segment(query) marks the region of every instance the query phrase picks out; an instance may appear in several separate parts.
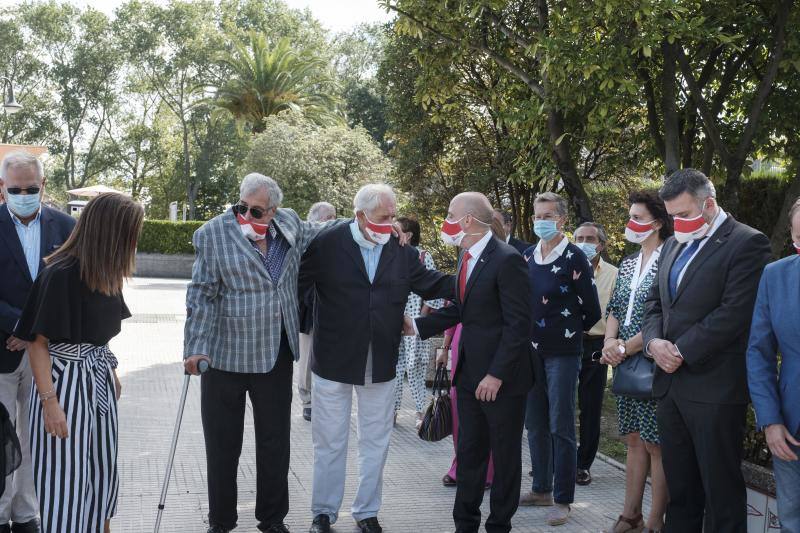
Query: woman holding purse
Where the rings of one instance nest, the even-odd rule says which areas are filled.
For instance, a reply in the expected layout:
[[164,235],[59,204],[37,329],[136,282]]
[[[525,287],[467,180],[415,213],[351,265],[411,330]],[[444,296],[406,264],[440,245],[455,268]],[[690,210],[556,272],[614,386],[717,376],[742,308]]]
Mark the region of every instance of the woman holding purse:
[[[642,327],[645,300],[656,277],[662,243],[673,233],[672,221],[656,190],[633,191],[629,196],[630,218],[625,230],[625,236],[628,241],[640,245],[640,250],[622,260],[614,289],[608,307],[604,346],[600,362],[616,367],[627,358],[642,352]],[[656,400],[616,395],[620,434],[624,436],[627,445],[626,468],[626,488],[623,512],[606,532],[615,533],[660,531],[663,527],[668,494],[661,456],[656,419]],[[648,470],[652,477],[652,505],[650,515],[645,523],[642,514],[642,503]]]

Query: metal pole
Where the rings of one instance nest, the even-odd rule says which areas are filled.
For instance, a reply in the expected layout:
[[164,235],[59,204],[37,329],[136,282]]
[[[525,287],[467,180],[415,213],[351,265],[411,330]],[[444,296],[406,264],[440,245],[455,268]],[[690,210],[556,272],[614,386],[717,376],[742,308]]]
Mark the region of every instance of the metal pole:
[[[175,455],[184,411],[187,394],[191,376],[189,373],[185,373],[181,396],[179,403],[178,411],[172,438],[171,449],[169,455],[166,472],[163,480],[161,496],[159,502],[157,516],[155,524],[154,533],[159,533],[163,511],[165,507],[165,503]],[[198,367],[201,373],[205,372],[208,368],[208,362],[202,359],[198,365]]]

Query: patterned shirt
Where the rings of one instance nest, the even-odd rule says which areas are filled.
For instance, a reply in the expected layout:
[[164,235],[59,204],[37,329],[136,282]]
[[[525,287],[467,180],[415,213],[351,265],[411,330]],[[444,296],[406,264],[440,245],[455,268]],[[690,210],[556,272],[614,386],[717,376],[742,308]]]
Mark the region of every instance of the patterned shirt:
[[[631,292],[633,281],[636,276],[636,270],[639,263],[638,257],[641,253],[637,253],[624,258],[620,264],[617,278],[613,292],[607,308],[607,315],[613,315],[619,322],[618,338],[627,341],[641,331],[645,308],[645,302],[655,279],[658,269],[658,255],[653,259],[647,271],[642,273],[633,298],[631,298]],[[630,309],[630,321],[626,320]]]
[[277,283],[281,273],[284,260],[290,247],[288,242],[279,231],[274,220],[269,226],[266,238],[267,244],[267,251],[266,255],[262,254],[256,241],[250,241],[252,246],[259,252],[265,267],[273,283]]

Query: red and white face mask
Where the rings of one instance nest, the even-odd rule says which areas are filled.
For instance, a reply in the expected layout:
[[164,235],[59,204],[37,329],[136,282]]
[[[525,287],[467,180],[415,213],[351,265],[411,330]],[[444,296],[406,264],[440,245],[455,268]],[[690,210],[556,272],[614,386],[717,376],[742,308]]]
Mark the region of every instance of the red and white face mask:
[[268,228],[267,224],[261,224],[249,221],[239,214],[237,216],[237,220],[240,226],[240,229],[245,237],[252,241],[256,242],[265,239]]
[[653,221],[642,223],[636,221],[632,219],[630,219],[625,228],[625,239],[632,243],[639,244],[645,241],[654,231],[654,229],[652,225]]
[[797,243],[793,243],[793,246],[798,255],[799,253],[800,255],[800,245]]
[[376,243],[380,245],[386,244],[390,239],[393,228],[393,223],[381,224],[373,223],[365,215],[366,224],[365,229],[370,238]]
[[704,219],[702,213],[695,218],[684,218],[674,217],[674,235],[676,240],[680,243],[684,243],[701,238],[707,233],[710,226]]
[[454,222],[447,219],[444,220],[441,229],[441,233],[440,233],[442,241],[447,245],[454,246],[459,246],[464,236],[466,235],[459,223],[465,217],[462,217]]

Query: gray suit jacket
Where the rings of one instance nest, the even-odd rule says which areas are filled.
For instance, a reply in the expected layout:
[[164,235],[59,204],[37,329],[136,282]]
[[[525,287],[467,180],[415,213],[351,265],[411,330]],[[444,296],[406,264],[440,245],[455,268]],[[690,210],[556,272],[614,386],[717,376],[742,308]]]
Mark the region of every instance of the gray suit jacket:
[[302,220],[293,210],[280,208],[273,220],[290,245],[278,280],[272,280],[260,255],[243,235],[231,210],[210,220],[195,232],[193,239],[196,257],[186,299],[187,314],[184,343],[184,357],[200,354],[210,356],[212,368],[238,373],[266,373],[272,369],[277,358],[281,337],[281,327],[285,328],[291,350],[296,360],[299,353],[297,283],[300,258],[310,242],[323,228],[333,223],[309,223]]

